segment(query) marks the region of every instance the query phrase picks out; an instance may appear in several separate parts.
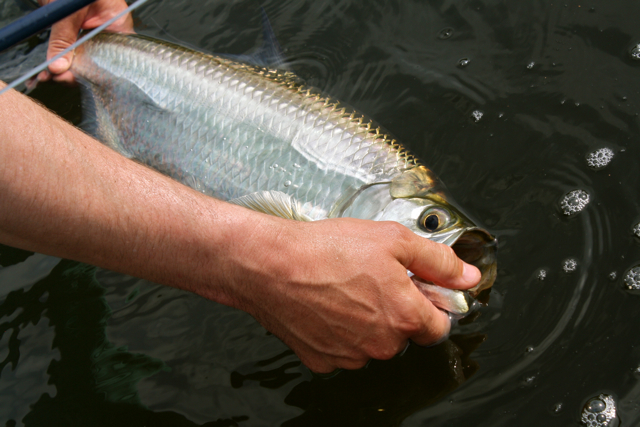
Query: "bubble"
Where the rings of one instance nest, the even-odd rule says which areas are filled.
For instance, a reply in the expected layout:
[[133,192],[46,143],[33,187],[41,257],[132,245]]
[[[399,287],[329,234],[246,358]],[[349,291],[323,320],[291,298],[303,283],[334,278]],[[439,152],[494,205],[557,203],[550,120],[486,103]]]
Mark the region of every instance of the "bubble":
[[446,39],[450,38],[454,33],[454,29],[450,27],[448,27],[441,30],[438,35],[438,38],[443,40]]
[[592,168],[597,169],[605,167],[612,159],[614,155],[613,151],[608,148],[602,148],[588,154],[587,159],[587,165]]
[[288,180],[284,182],[284,186],[287,187],[289,187],[291,185],[291,181]]
[[472,113],[472,118],[476,121],[474,122],[479,122],[483,116],[484,114],[482,111],[478,110],[474,110]]
[[630,54],[632,59],[636,60],[640,60],[640,44],[637,45],[631,49]]
[[525,353],[530,353],[534,351],[534,347],[532,346],[528,346],[527,348],[526,346]]
[[601,394],[597,398],[593,398],[589,400],[583,409],[581,419],[582,423],[588,427],[606,427],[616,416],[616,410],[615,403],[612,397],[608,395]]
[[563,266],[563,270],[567,273],[569,273],[575,271],[578,265],[576,260],[574,259],[568,259],[564,261]]
[[588,404],[587,409],[591,412],[601,412],[605,410],[606,408],[606,404],[602,400],[596,399],[594,399]]
[[588,193],[583,190],[573,190],[565,195],[562,201],[560,206],[564,214],[569,216],[577,213],[583,210],[589,202],[590,198]]
[[613,281],[617,279],[617,273],[616,271],[612,271],[609,275],[609,279]]
[[463,68],[469,65],[470,61],[471,62],[469,58],[463,58],[459,60],[457,64],[459,68],[460,67]]
[[293,164],[294,168],[299,168],[302,166],[296,163]]
[[540,269],[537,275],[537,279],[541,281],[545,279],[547,275],[547,274],[546,270]]
[[638,223],[633,226],[633,232],[635,236],[640,237],[640,223]]
[[624,282],[628,289],[633,290],[640,290],[640,265],[632,267],[626,274],[625,273]]
[[535,66],[535,62],[531,61],[533,62],[531,62],[527,65],[527,69],[531,69]]
[[558,403],[556,403],[553,408],[553,412],[558,413],[562,410],[563,406],[564,405],[560,402]]
[[639,366],[635,368],[634,373],[637,378],[640,379],[640,366]]

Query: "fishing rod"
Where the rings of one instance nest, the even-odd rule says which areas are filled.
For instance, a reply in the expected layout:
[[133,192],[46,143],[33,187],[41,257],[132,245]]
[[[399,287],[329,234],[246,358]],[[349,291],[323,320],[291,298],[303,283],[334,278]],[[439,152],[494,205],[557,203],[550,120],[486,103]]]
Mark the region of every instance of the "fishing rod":
[[126,9],[122,11],[122,12],[86,34],[70,46],[49,60],[32,69],[19,78],[15,80],[0,91],[0,96],[4,93],[13,88],[26,81],[33,76],[47,68],[51,63],[67,54],[96,35],[119,19],[147,2],[149,0],[137,0]]
[[1,52],[28,38],[42,31],[70,15],[96,1],[97,0],[57,0],[41,7],[0,29],[0,52]]

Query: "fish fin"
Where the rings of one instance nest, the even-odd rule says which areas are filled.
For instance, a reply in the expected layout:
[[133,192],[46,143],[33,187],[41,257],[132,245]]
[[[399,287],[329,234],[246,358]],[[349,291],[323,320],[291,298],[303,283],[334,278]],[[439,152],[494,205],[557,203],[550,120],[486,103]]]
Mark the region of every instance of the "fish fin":
[[263,33],[263,44],[254,55],[260,59],[266,66],[282,69],[286,69],[286,63],[282,48],[278,42],[273,29],[266,13],[263,7],[261,7],[261,17]]
[[233,55],[222,55],[230,59],[247,63],[267,68],[273,68],[281,70],[290,70],[284,57],[283,51],[278,42],[265,10],[261,6],[261,18],[263,33],[263,44],[251,53],[247,54]]
[[92,136],[111,148],[129,158],[133,156],[125,149],[121,143],[121,137],[99,95],[99,91],[92,87],[92,84],[80,79],[81,87],[81,94],[83,110],[83,118],[79,127]]
[[248,208],[255,211],[288,219],[303,221],[312,221],[312,219],[303,213],[300,202],[295,199],[291,196],[279,191],[262,191],[243,196],[229,201],[231,203]]
[[436,179],[432,172],[423,166],[418,166],[407,170],[392,180],[390,188],[390,193],[393,198],[402,198],[425,197],[432,189],[436,183]]
[[466,316],[469,312],[472,299],[467,292],[445,288],[426,281],[410,272],[408,272],[411,279],[422,294],[431,301],[433,305],[454,315],[462,317]]

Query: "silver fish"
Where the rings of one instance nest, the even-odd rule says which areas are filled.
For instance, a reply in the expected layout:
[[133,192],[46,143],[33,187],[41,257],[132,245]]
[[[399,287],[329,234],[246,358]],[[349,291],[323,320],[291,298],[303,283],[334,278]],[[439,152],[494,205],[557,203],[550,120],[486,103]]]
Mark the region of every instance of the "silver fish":
[[[397,221],[421,236],[451,246],[462,259],[477,266],[482,272],[481,283],[469,292],[472,297],[493,285],[496,273],[496,247],[494,237],[474,224],[446,201],[438,180],[419,161],[372,121],[360,113],[306,85],[290,72],[263,68],[195,51],[165,42],[135,35],[100,34],[76,50],[72,71],[83,86],[85,111],[92,117],[91,132],[99,139],[122,154],[146,164],[203,193],[266,213],[299,220],[316,220],[339,217]],[[462,315],[469,311],[466,293],[441,288],[414,277],[417,286],[440,308]]]

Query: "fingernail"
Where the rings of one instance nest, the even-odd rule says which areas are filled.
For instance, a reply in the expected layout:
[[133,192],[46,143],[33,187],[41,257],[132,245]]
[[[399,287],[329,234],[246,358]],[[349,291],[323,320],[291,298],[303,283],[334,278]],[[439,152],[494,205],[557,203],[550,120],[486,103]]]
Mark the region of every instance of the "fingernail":
[[65,58],[59,58],[50,64],[49,67],[51,71],[57,74],[67,70],[69,67],[69,60]]
[[466,263],[463,263],[463,271],[462,278],[467,284],[471,284],[475,285],[480,281],[481,277],[481,273],[476,267]]

